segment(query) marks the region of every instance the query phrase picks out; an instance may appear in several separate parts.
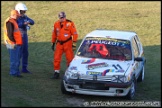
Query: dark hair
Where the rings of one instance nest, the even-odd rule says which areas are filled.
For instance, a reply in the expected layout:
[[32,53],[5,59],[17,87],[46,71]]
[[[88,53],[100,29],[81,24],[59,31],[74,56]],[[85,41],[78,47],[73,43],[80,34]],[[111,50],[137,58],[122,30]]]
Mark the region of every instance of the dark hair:
[[65,12],[60,12],[58,15],[59,18],[65,18],[66,16]]

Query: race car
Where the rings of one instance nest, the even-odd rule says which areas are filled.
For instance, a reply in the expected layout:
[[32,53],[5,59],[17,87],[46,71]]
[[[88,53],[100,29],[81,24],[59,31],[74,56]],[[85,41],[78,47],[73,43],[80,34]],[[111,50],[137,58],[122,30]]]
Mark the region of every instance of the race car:
[[145,69],[144,67],[146,63],[146,59],[144,56],[144,52],[142,44],[136,32],[130,31],[107,30],[103,29],[96,29],[85,36],[79,46],[77,50],[74,58],[66,70],[61,82],[61,90],[63,94],[74,93],[87,95],[110,96],[114,96],[125,97],[131,100],[135,98],[135,94],[137,85],[137,82],[142,82],[144,79],[144,75]]

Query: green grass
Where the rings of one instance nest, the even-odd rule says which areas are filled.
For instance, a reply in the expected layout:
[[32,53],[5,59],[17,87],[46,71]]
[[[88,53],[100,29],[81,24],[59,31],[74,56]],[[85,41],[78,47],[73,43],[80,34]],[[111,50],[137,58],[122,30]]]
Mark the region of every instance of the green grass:
[[[29,38],[29,69],[34,74],[21,74],[25,77],[21,79],[9,77],[9,56],[8,52],[6,48],[3,44],[3,27],[4,21],[10,14],[10,10],[14,8],[16,1],[1,1],[1,68],[1,105],[5,107],[36,107],[47,106],[51,107],[74,106],[83,106],[83,102],[100,101],[111,101],[115,100],[124,101],[124,98],[119,98],[96,96],[76,95],[78,94],[66,95],[62,94],[60,90],[60,84],[61,80],[51,80],[50,78],[53,74],[53,53],[51,49],[51,35],[53,27],[53,23],[58,20],[58,16],[57,16],[60,11],[65,11],[67,15],[67,19],[74,21],[79,35],[77,48],[85,35],[95,29],[100,28],[115,30],[120,30],[135,31],[138,35],[144,47],[144,53],[147,60],[145,70],[145,78],[144,82],[137,84],[137,90],[136,94],[135,101],[161,101],[161,24],[161,6],[160,2],[136,1],[123,2],[117,1],[116,2],[112,1],[82,1],[56,1],[24,1],[28,8],[27,15],[35,20],[35,25],[31,26],[31,30],[28,32]],[[61,75],[63,75],[66,68],[66,63],[65,56],[63,56],[61,66]]]

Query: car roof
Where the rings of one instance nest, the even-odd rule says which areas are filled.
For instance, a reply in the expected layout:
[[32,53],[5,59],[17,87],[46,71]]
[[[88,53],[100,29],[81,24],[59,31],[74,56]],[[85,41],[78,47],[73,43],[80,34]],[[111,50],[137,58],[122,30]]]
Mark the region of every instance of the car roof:
[[111,30],[97,29],[99,30],[95,30],[87,34],[86,37],[107,37],[108,36],[110,38],[120,39],[129,40],[134,36],[137,35],[135,32],[131,31],[123,31],[115,30]]

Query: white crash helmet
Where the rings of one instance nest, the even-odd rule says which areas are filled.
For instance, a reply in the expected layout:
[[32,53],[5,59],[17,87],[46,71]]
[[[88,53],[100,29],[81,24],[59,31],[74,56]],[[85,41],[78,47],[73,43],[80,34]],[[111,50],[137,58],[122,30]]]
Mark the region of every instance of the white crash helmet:
[[17,10],[19,13],[20,15],[20,10],[28,11],[27,10],[27,9],[26,5],[22,3],[18,3],[17,5],[16,3],[15,10]]

